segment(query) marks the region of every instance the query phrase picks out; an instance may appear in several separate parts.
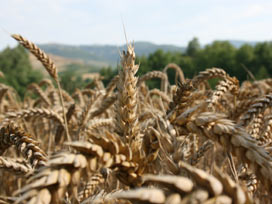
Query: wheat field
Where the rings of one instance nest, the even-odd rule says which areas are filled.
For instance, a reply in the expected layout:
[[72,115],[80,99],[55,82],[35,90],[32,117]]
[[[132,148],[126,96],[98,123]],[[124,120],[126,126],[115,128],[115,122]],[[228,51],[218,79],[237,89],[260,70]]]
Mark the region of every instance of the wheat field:
[[[38,84],[31,84],[28,88],[23,101],[19,101],[15,89],[0,83],[0,118],[1,122],[0,139],[0,203],[79,203],[110,204],[117,203],[126,204],[137,203],[168,204],[203,203],[207,204],[250,203],[271,203],[272,167],[271,147],[272,137],[272,116],[271,112],[272,96],[272,79],[240,83],[237,79],[219,68],[209,68],[190,79],[184,76],[182,69],[175,64],[169,64],[161,71],[152,71],[140,77],[135,76],[141,67],[135,63],[134,45],[128,44],[121,57],[121,68],[106,88],[98,75],[85,89],[78,89],[71,95],[61,88],[57,68],[52,60],[32,42],[19,35],[11,35],[15,39],[41,61],[50,76],[57,86],[49,79],[45,79]],[[149,89],[145,82],[158,77],[161,81],[161,89]],[[169,84],[167,72],[170,68],[176,70],[176,85]],[[220,79],[214,90],[209,86],[208,79]]]

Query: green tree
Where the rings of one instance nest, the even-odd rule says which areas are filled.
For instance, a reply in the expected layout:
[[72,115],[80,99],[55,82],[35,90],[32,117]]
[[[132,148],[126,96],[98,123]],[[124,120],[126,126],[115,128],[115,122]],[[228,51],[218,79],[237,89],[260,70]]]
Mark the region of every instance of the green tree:
[[[197,38],[193,38],[189,43],[185,53],[179,52],[165,52],[162,50],[158,50],[148,56],[143,56],[136,59],[136,63],[141,65],[137,74],[140,76],[148,72],[155,70],[161,70],[169,63],[177,63],[182,69],[186,78],[191,78],[200,72],[208,68],[216,67],[224,69],[230,76],[236,76],[241,82],[248,79],[248,73],[251,72],[257,79],[266,78],[272,75],[272,43],[266,42],[257,44],[256,46],[244,45],[238,49],[233,46],[229,41],[215,41],[201,49]],[[116,69],[106,69],[99,72],[109,81],[114,74],[112,74],[112,70],[118,70]],[[168,78],[172,85],[175,81],[175,71],[171,69],[167,72]],[[160,80],[152,80],[147,82],[150,88],[160,87]],[[215,85],[218,80],[211,80],[211,85]]]
[[[169,52],[164,52],[164,51],[160,49],[155,52],[151,54],[146,58],[148,59],[142,58],[140,60],[140,68],[138,72],[140,76],[148,72],[155,70],[163,70],[163,68],[169,63],[174,61],[172,61],[173,55],[173,53]],[[159,88],[160,86],[160,79],[152,79],[147,82],[147,85],[151,88],[155,88],[155,87]]]
[[162,67],[164,67],[170,62],[170,58],[171,54],[170,52],[166,53],[162,50],[160,49],[158,50],[152,54],[149,55],[148,60],[148,66],[149,66],[151,70],[160,70],[164,68]]
[[25,49],[21,46],[18,46],[12,49],[10,48],[9,47],[3,50],[0,54],[0,70],[5,74],[5,78],[0,78],[0,82],[11,86],[16,89],[20,96],[23,97],[26,90],[26,87],[31,83],[40,81],[42,79],[42,75],[39,71],[35,70],[32,69],[29,59],[28,54]]
[[254,48],[250,45],[246,44],[242,46],[237,50],[236,55],[236,61],[239,63],[246,65],[247,67],[251,64],[254,59],[255,55],[254,57]]
[[188,44],[186,51],[186,55],[190,56],[192,57],[196,55],[197,53],[201,48],[200,44],[198,40],[198,38],[194,37]]
[[198,68],[197,72],[198,72],[207,68],[216,67],[222,68],[228,72],[232,76],[238,73],[239,73],[236,69],[235,64],[236,66],[235,60],[236,48],[233,46],[227,41],[215,41],[210,45],[208,45],[197,54],[195,58],[196,67]]
[[198,73],[196,71],[196,66],[194,64],[194,59],[192,57],[188,56],[180,56],[180,57],[177,63],[181,68],[184,73],[186,79],[187,78],[191,78]]
[[263,43],[259,43],[255,46],[254,51],[255,56],[253,64],[255,69],[254,74],[258,72],[258,71],[262,66],[266,68],[268,72],[268,73],[272,73],[272,43],[270,42],[265,42]]
[[259,80],[265,78],[269,78],[270,77],[265,67],[263,66],[261,66],[258,71],[255,78],[257,79],[255,80]]
[[251,73],[256,74],[256,72],[253,65],[254,57],[255,59],[254,49],[251,45],[245,44],[247,45],[244,45],[237,50],[235,58],[236,63],[236,67],[240,69],[237,70],[240,70],[240,74],[236,73],[240,76],[237,76],[241,81],[246,80],[248,79],[248,75],[245,70],[242,69],[247,68]]

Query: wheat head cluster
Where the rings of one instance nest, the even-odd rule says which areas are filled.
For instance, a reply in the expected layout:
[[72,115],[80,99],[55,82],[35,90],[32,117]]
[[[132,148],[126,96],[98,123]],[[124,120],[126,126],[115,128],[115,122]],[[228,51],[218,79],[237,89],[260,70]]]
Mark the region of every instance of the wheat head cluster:
[[[141,67],[135,63],[134,45],[129,44],[121,56],[121,68],[117,74],[105,88],[100,76],[95,78],[83,89],[78,89],[71,95],[61,88],[57,69],[53,61],[33,43],[20,35],[11,35],[14,39],[36,56],[41,62],[53,80],[45,79],[38,84],[30,84],[23,100],[18,100],[16,90],[6,85],[0,84],[0,197],[0,203],[55,203],[132,204],[130,203],[170,204],[203,203],[207,204],[252,203],[271,203],[272,169],[271,145],[272,141],[272,78],[258,81],[245,81],[241,85],[237,79],[219,68],[210,68],[197,74],[191,80],[185,77],[181,68],[175,64],[169,64],[161,71],[152,71],[137,78],[137,72]],[[160,89],[149,89],[145,82],[159,77],[161,84]],[[170,85],[167,72],[170,68],[176,71],[176,83]],[[213,89],[209,86],[208,79],[219,78],[217,86]]]

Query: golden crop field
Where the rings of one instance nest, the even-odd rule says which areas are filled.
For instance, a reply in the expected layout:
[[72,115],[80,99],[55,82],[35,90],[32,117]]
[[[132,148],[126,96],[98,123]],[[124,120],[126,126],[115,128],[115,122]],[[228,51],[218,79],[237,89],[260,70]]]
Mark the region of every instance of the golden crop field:
[[[272,170],[271,144],[272,140],[272,116],[271,112],[272,96],[272,79],[251,82],[247,80],[240,85],[237,79],[219,68],[210,68],[199,73],[191,79],[185,77],[181,68],[174,64],[167,65],[163,71],[152,71],[140,77],[135,75],[142,66],[135,64],[134,46],[127,44],[127,50],[122,53],[119,74],[105,87],[99,75],[84,89],[77,89],[71,96],[60,87],[57,67],[49,57],[33,43],[18,34],[11,36],[38,58],[46,69],[53,81],[46,79],[37,84],[29,86],[23,102],[17,100],[17,92],[11,87],[1,84],[0,89],[1,128],[0,133],[0,183],[0,203],[83,203],[108,204],[119,203],[124,204],[137,203],[168,204],[203,203],[207,204],[250,203],[270,203],[271,198]],[[161,88],[149,90],[145,82],[154,78],[161,78]],[[176,85],[169,84],[167,72],[170,68],[176,70]],[[209,85],[208,80],[215,78],[220,79],[214,90]]]

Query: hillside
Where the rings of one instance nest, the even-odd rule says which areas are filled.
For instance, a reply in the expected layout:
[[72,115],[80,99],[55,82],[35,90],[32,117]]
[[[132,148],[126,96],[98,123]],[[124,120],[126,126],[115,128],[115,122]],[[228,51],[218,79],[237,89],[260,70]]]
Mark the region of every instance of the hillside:
[[[65,57],[57,56],[52,54],[48,54],[48,55],[54,62],[58,68],[59,71],[62,71],[67,65],[71,64],[75,64],[84,65],[84,61],[79,59],[63,58]],[[29,53],[29,58],[32,66],[36,69],[42,70],[43,73],[46,73],[46,71],[43,67],[43,66],[40,61],[38,61],[34,55],[30,54]]]
[[[118,63],[119,59],[119,53],[118,49],[122,50],[126,46],[124,45],[119,47],[112,45],[80,45],[76,46],[59,44],[39,44],[38,46],[46,52],[54,55],[63,57],[71,59],[78,59],[82,60],[85,64],[95,64],[98,66],[104,65],[106,64],[114,66]],[[148,55],[154,52],[159,49],[166,51],[184,51],[186,48],[172,45],[159,45],[148,42],[135,42],[135,51],[138,56]]]
[[[84,73],[98,71],[101,67],[105,67],[109,65],[109,64],[105,62],[92,60],[86,61],[79,59],[64,57],[52,54],[48,53],[47,51],[48,56],[53,60],[57,67],[59,72],[70,70],[72,70],[76,72],[77,73]],[[42,72],[45,76],[47,75],[46,71],[40,61],[37,60],[35,56],[30,53],[29,54],[29,59],[31,64],[33,68]]]
[[[56,44],[50,43],[52,44],[39,44],[38,46],[50,55],[50,56],[58,66],[60,71],[67,70],[67,67],[73,68],[74,67],[80,67],[80,70],[77,70],[77,72],[87,72],[99,69],[106,66],[110,65],[114,67],[119,63],[119,50],[125,49],[125,44],[118,47],[113,45],[74,45]],[[159,49],[161,49],[166,52],[169,51],[175,52],[176,51],[181,52],[185,51],[186,47],[177,46],[173,45],[160,45],[148,42],[140,41],[135,42],[135,51],[137,54],[137,56],[147,56],[152,53]],[[237,40],[231,40],[229,41],[234,47],[238,48],[245,44],[248,44],[253,46],[258,43],[253,41],[252,42]],[[42,65],[32,56],[29,57],[34,68],[41,69]]]

